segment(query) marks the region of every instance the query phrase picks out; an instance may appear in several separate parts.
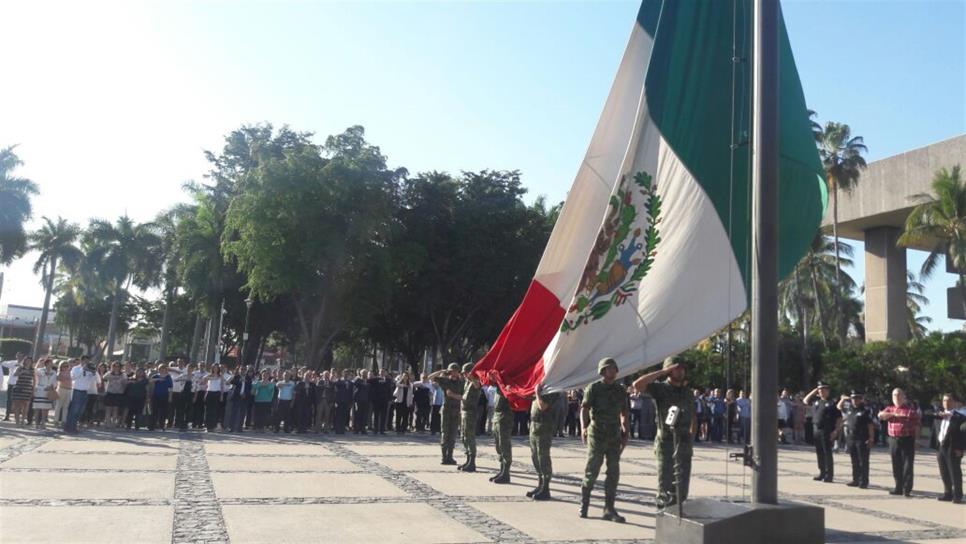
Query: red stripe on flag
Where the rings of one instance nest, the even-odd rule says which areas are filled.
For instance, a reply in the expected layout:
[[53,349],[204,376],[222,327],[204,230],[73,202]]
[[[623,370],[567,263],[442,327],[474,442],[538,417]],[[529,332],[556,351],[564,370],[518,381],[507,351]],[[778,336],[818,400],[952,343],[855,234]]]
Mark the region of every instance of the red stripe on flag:
[[542,357],[546,348],[557,332],[566,313],[557,297],[535,279],[531,284],[522,302],[511,317],[490,349],[475,365],[474,371],[486,384],[490,381],[488,375],[491,370],[497,370],[496,382],[514,410],[526,410],[534,390],[544,376]]

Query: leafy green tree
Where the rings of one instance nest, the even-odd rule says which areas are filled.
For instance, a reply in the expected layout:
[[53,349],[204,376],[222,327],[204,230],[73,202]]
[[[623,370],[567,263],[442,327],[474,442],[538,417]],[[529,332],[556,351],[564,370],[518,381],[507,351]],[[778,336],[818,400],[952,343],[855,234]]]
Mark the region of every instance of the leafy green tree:
[[23,163],[14,152],[14,145],[0,150],[0,264],[9,264],[24,252],[27,242],[27,237],[24,224],[32,215],[31,198],[39,192],[36,184],[30,180],[14,174],[14,170]]
[[923,294],[925,289],[924,284],[917,280],[916,275],[910,271],[907,271],[907,292],[906,296],[907,316],[907,324],[910,338],[921,339],[928,334],[927,325],[931,323],[932,319],[928,316],[920,315],[923,307],[929,304],[929,299]]
[[966,187],[961,176],[961,166],[957,165],[950,170],[943,168],[936,172],[931,184],[933,194],[916,194],[911,199],[918,204],[907,218],[904,231],[897,243],[905,247],[926,244],[932,245],[932,249],[923,264],[920,273],[921,279],[928,279],[934,271],[941,256],[945,255],[959,275],[958,286],[962,295],[963,309],[966,313]]
[[45,295],[32,356],[36,358],[45,335],[51,298],[53,291],[58,262],[69,268],[78,263],[82,256],[81,251],[75,244],[80,234],[80,228],[77,224],[72,223],[61,217],[55,221],[43,216],[43,224],[39,229],[28,236],[28,249],[40,252],[33,268],[34,273],[40,273]]
[[108,327],[106,351],[108,357],[112,357],[117,332],[118,314],[127,290],[133,285],[144,290],[157,284],[161,262],[161,241],[153,223],[136,223],[127,216],[122,216],[113,223],[102,220],[92,220],[85,236],[91,249],[87,256],[96,264],[96,268],[105,284],[109,285],[113,296],[111,313]]

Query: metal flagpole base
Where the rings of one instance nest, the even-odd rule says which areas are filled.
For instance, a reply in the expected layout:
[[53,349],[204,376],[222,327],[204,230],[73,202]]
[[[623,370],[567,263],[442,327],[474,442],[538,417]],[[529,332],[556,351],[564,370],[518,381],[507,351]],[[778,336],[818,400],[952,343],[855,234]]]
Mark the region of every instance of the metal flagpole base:
[[823,544],[825,539],[824,509],[818,506],[789,502],[782,502],[776,505],[768,504],[736,503],[700,498],[686,500],[683,505],[683,517],[679,517],[677,507],[669,508],[663,513],[656,515],[656,542],[672,544],[769,544],[773,543],[794,544]]

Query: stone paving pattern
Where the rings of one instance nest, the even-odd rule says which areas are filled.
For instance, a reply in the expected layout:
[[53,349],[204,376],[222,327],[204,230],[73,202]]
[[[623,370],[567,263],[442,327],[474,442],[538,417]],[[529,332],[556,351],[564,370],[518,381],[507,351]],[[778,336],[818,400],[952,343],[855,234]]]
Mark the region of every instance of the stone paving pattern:
[[[576,518],[585,451],[577,439],[554,440],[553,501],[533,502],[523,495],[536,484],[525,439],[514,438],[515,460],[511,485],[493,485],[486,480],[498,467],[490,437],[479,437],[479,472],[468,475],[438,464],[437,438],[426,435],[365,436],[120,432],[84,431],[79,437],[21,429],[0,425],[0,543],[43,542],[109,542],[138,543],[225,542],[248,543],[325,542],[431,544],[501,542],[597,543],[647,543],[654,542],[656,477],[651,443],[633,441],[623,455],[618,508],[628,519],[624,525],[601,521],[602,489],[596,491],[588,520]],[[779,485],[782,498],[821,505],[825,510],[827,542],[867,542],[966,543],[966,506],[935,501],[942,489],[932,451],[920,450],[916,460],[916,487],[913,499],[887,495],[892,483],[888,453],[883,447],[875,449],[869,490],[845,487],[850,470],[847,455],[836,454],[836,483],[813,482],[814,454],[810,448],[789,446],[780,449]],[[751,476],[740,464],[726,461],[729,449],[699,444],[695,451],[692,495],[734,500],[749,499]]]

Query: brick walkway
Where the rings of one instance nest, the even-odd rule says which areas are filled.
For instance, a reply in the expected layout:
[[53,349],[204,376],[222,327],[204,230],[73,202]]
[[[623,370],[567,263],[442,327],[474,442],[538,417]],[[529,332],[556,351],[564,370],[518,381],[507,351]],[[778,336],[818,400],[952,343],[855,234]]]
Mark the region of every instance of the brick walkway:
[[[88,431],[77,437],[66,437],[54,431],[41,433],[0,423],[0,542],[235,542],[364,542],[393,543],[564,542],[653,543],[655,518],[653,498],[656,481],[651,443],[633,442],[623,456],[618,509],[629,518],[626,525],[576,517],[585,451],[575,439],[555,439],[553,501],[533,503],[523,493],[536,485],[524,440],[515,441],[513,483],[501,486],[486,482],[497,466],[490,438],[480,437],[479,473],[463,474],[439,465],[435,438],[423,435],[371,437],[302,435],[115,432]],[[890,497],[891,469],[884,449],[873,452],[872,485],[867,491],[844,486],[850,467],[846,455],[836,455],[837,483],[813,482],[814,454],[807,448],[786,447],[780,451],[780,489],[784,499],[820,504],[826,508],[827,542],[966,542],[966,506],[936,502],[941,487],[933,453],[922,449],[917,459],[916,497]],[[692,495],[737,500],[747,497],[751,477],[738,463],[726,463],[725,448],[700,446],[695,451]],[[602,498],[595,494],[590,517],[599,517]]]

